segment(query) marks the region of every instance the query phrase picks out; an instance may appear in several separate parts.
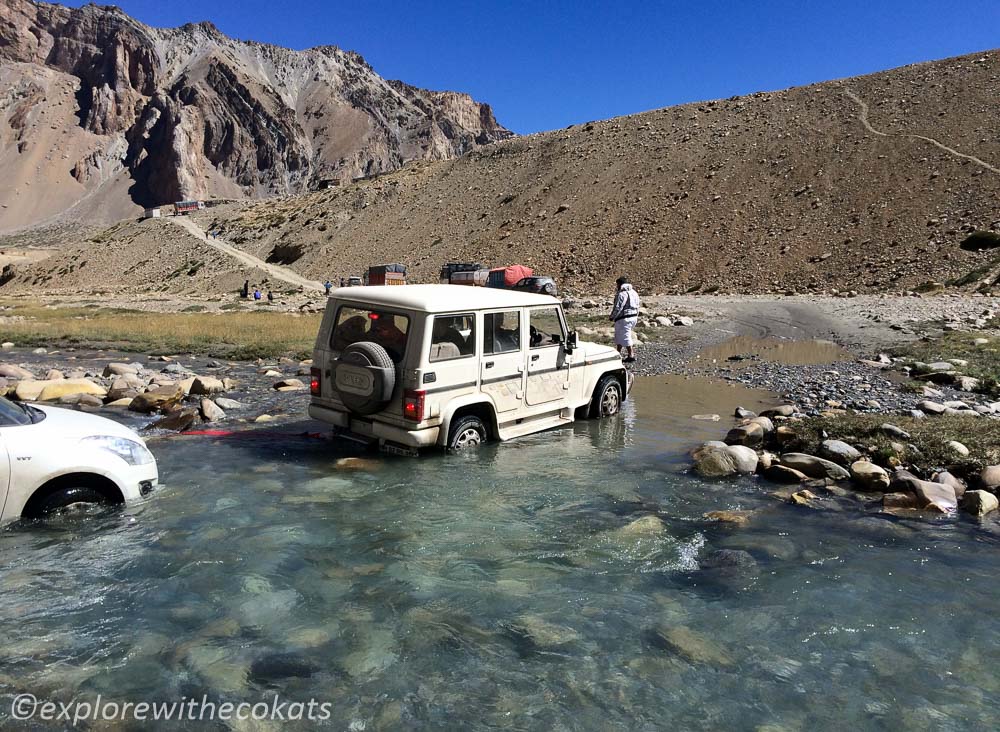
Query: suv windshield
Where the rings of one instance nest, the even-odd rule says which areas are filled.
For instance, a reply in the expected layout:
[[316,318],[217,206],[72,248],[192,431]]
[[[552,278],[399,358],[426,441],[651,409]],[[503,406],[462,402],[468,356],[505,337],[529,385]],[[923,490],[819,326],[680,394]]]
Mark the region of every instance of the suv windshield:
[[373,342],[383,347],[394,362],[399,364],[405,354],[409,322],[408,316],[376,310],[369,310],[343,305],[338,311],[336,323],[331,338],[331,349],[337,355],[351,344],[362,341]]
[[14,402],[0,396],[0,427],[5,426],[26,425],[40,422],[45,416],[44,412],[28,405]]

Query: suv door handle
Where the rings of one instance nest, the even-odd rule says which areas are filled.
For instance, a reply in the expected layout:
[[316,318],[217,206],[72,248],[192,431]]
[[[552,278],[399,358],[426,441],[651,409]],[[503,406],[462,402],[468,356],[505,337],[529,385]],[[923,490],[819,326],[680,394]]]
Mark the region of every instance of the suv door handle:
[[485,362],[484,366],[487,370],[494,367],[494,362],[492,361],[487,361],[489,362]]
[[539,354],[534,354],[536,355],[532,355],[530,359],[531,362],[536,362],[539,358],[540,357]]

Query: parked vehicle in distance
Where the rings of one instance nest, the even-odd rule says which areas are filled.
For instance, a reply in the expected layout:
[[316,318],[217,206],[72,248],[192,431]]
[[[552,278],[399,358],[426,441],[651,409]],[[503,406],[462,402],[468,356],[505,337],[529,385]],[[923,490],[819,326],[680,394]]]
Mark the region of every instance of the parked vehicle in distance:
[[364,283],[362,278],[358,276],[352,276],[348,277],[346,286],[350,287],[359,286],[363,286]]
[[553,278],[546,276],[534,276],[534,275],[520,280],[514,285],[510,289],[518,291],[542,294],[553,296],[557,295],[557,288]]
[[446,264],[441,268],[440,277],[441,284],[455,284],[453,277],[455,274],[463,272],[475,272],[481,270],[489,270],[485,266],[479,263],[461,263],[451,262]]
[[617,414],[630,389],[633,377],[612,347],[578,341],[577,334],[568,330],[560,301],[548,296],[486,288],[464,289],[443,285],[413,285],[403,288],[338,289],[328,301],[315,345],[309,416],[332,425],[339,432],[371,442],[393,452],[415,454],[418,448],[437,446],[454,449],[476,446],[490,440],[504,440],[571,423],[582,417],[607,417]]
[[407,268],[402,264],[394,263],[369,267],[368,271],[365,276],[365,284],[370,286],[391,285],[405,285]]
[[456,285],[475,286],[481,287],[486,285],[489,272],[486,268],[473,271],[464,271],[456,272],[451,275],[450,284]]
[[510,288],[522,279],[533,275],[533,269],[522,265],[511,265],[513,266],[502,267],[491,269],[487,281],[487,287],[496,288]]
[[193,201],[179,201],[174,204],[174,215],[185,215],[191,212],[204,209],[204,203],[200,201],[195,200]]
[[147,494],[158,484],[158,474],[155,459],[139,436],[128,428],[106,418],[60,408],[19,403],[0,397],[0,524],[19,518],[38,518],[78,504],[115,504],[132,502]]

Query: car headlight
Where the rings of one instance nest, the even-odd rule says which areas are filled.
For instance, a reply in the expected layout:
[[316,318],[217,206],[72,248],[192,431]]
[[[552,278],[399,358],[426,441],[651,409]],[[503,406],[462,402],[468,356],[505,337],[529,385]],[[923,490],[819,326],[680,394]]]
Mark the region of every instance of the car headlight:
[[96,447],[110,452],[118,456],[131,466],[145,465],[154,462],[154,458],[145,445],[139,442],[125,438],[113,436],[95,436],[82,439],[81,444],[91,447]]

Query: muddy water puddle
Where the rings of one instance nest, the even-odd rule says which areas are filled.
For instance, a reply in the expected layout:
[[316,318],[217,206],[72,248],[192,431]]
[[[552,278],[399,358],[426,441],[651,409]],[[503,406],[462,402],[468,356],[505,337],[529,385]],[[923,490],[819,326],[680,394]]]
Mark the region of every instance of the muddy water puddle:
[[736,366],[762,362],[790,365],[807,365],[824,364],[853,359],[852,354],[837,344],[827,340],[791,340],[776,338],[756,338],[749,336],[737,336],[721,343],[701,350],[694,358],[694,363],[727,364]]
[[638,418],[642,421],[643,429],[632,436],[635,447],[646,454],[668,456],[671,461],[686,467],[686,461],[677,459],[702,441],[720,439],[732,424],[735,408],[742,407],[757,412],[780,403],[778,397],[767,390],[750,388],[713,378],[675,375],[638,377],[633,387],[632,398]]

